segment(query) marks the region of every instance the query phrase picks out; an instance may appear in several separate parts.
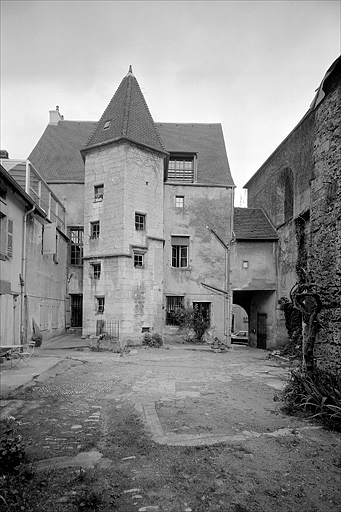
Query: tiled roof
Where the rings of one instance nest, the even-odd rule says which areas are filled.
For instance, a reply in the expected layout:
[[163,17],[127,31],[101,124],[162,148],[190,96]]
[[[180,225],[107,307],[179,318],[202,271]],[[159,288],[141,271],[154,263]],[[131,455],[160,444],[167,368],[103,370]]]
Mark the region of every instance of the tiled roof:
[[277,232],[261,208],[234,208],[234,227],[233,229],[236,239],[249,240],[247,239],[270,240],[278,239]]
[[[87,144],[87,147],[123,138],[125,138],[163,152],[165,151],[160,138],[155,127],[155,125],[137,81],[130,68],[129,72],[123,79],[116,92],[103,114],[93,134]],[[107,122],[108,128],[104,129]]]
[[198,174],[197,179],[198,183],[209,184],[217,184],[229,186],[234,186],[229,167],[221,124],[217,123],[212,124],[190,123],[155,123],[159,133],[163,141],[164,146],[168,152],[179,153],[184,152],[197,153],[197,166]]
[[80,182],[84,182],[84,163],[80,152],[80,148],[84,147],[96,127],[97,123],[93,122],[63,121],[59,121],[57,125],[48,125],[40,139],[28,158],[47,182],[68,182],[73,181]]

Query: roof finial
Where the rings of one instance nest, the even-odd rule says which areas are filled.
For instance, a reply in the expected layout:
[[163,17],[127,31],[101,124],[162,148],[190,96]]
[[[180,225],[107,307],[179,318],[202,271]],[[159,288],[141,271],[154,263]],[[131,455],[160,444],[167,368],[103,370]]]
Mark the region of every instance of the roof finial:
[[126,76],[134,76],[132,71],[132,67],[130,64],[129,69],[129,70]]

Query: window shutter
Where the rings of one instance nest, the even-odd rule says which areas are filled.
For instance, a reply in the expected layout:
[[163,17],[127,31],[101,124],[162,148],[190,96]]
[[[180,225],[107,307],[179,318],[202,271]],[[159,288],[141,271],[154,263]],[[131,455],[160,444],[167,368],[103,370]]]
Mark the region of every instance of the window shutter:
[[7,256],[11,258],[12,258],[13,254],[13,221],[9,219],[8,218],[7,227]]

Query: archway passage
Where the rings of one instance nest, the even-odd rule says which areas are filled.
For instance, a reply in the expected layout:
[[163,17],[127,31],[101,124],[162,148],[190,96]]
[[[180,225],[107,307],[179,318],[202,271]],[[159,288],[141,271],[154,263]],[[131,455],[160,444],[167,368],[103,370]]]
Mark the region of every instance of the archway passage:
[[275,315],[276,307],[276,294],[274,290],[233,290],[233,305],[242,307],[248,317],[248,341],[250,346],[262,349],[272,349],[276,344],[276,319]]

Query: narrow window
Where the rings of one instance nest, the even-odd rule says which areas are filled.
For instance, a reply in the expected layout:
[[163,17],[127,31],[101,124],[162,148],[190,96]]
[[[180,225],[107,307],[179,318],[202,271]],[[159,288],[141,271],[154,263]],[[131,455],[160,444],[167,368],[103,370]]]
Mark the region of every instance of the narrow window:
[[8,218],[7,225],[7,256],[10,258],[14,257],[13,256],[13,220],[9,219]]
[[180,208],[184,208],[184,196],[175,196],[175,207]]
[[99,263],[90,264],[92,265],[92,273],[93,279],[99,280],[101,275],[101,264]]
[[144,268],[144,254],[139,252],[134,252],[134,267]]
[[184,304],[184,297],[182,296],[167,296],[166,299],[166,325],[171,325],[175,326],[179,325],[179,322],[177,318],[177,313],[183,308]]
[[100,221],[90,222],[90,230],[91,228],[90,234],[90,238],[93,239],[98,239],[100,235]]
[[70,230],[69,256],[70,265],[78,266],[82,265],[83,253],[83,228],[76,228]]
[[144,214],[136,213],[135,214],[135,229],[139,231],[145,231],[146,217]]
[[242,264],[242,268],[244,269],[248,269],[249,267],[249,261],[243,261]]
[[188,267],[188,255],[189,237],[173,236],[171,237],[172,255],[172,267],[181,268]]
[[94,202],[99,202],[103,200],[104,190],[104,185],[102,184],[100,185],[98,185],[94,186]]
[[97,313],[103,313],[104,311],[105,302],[105,298],[103,297],[96,297],[96,303],[97,301],[96,308]]

